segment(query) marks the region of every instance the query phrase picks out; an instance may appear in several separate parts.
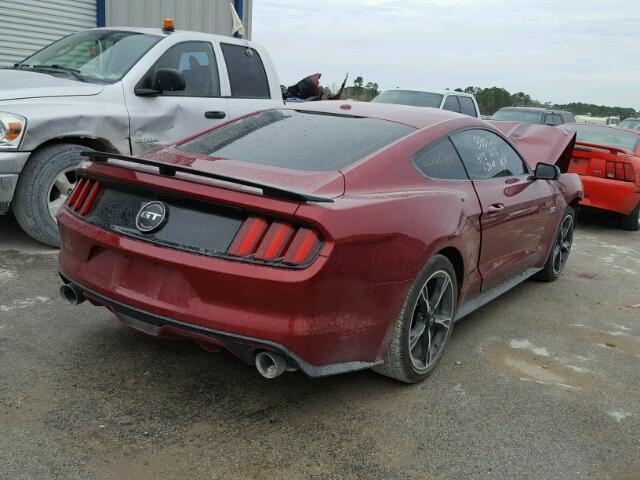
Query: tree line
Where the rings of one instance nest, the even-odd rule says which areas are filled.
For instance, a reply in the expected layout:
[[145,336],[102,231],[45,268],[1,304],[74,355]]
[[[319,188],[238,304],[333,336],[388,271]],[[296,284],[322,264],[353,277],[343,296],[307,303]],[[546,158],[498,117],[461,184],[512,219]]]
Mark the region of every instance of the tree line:
[[470,93],[474,95],[478,103],[480,110],[483,115],[492,115],[500,108],[508,106],[519,106],[542,107],[550,109],[565,110],[569,111],[576,115],[583,115],[590,114],[596,117],[619,116],[621,119],[634,116],[638,113],[634,108],[609,106],[578,102],[563,104],[554,104],[550,102],[542,102],[531,97],[530,95],[523,92],[511,93],[506,89],[498,87],[480,88],[482,87],[467,87],[463,89],[457,87],[455,91]]
[[[622,119],[640,114],[634,108],[609,106],[578,102],[563,104],[554,104],[550,102],[542,102],[523,92],[512,93],[501,87],[490,87],[486,88],[469,86],[465,88],[456,88],[455,91],[473,94],[483,115],[493,115],[498,109],[508,106],[518,106],[541,107],[569,111],[576,115],[583,115],[590,114],[595,117],[618,116]],[[380,93],[378,84],[374,82],[365,82],[361,75],[354,79],[353,86],[347,87],[343,93],[343,98],[364,101],[369,101]],[[332,89],[323,86],[323,90],[330,93]]]

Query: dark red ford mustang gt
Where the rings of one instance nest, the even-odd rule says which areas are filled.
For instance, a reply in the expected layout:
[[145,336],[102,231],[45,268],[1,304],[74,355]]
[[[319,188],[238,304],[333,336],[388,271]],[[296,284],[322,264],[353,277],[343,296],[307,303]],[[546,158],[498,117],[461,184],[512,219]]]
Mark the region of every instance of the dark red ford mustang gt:
[[583,194],[579,176],[566,173],[575,134],[548,127],[505,122],[492,123],[442,110],[391,105],[333,101],[291,106],[255,113],[146,155],[144,159],[94,152],[79,170],[80,182],[58,217],[62,241],[59,263],[63,297],[75,304],[87,299],[112,311],[123,323],[149,334],[167,337],[187,337],[212,350],[226,348],[271,379],[289,368],[320,376],[368,368],[409,383],[425,379],[442,356],[455,321],[533,275],[547,281],[556,279],[566,263],[572,241],[575,206]]

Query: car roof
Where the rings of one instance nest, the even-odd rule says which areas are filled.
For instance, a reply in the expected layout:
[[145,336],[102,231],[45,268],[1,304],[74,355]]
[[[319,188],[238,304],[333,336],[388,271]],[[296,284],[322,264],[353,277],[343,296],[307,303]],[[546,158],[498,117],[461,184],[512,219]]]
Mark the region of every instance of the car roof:
[[606,125],[596,124],[582,123],[574,122],[572,123],[566,123],[557,127],[561,128],[567,126],[576,125],[581,126],[585,126],[589,128],[606,128],[615,130],[620,131],[625,131],[636,134],[636,135],[640,135],[640,130],[630,128],[620,127],[617,125]]
[[152,35],[156,35],[166,37],[170,36],[179,38],[183,36],[185,40],[201,37],[199,38],[212,38],[219,42],[235,44],[255,46],[254,42],[227,36],[194,31],[176,29],[172,32],[164,32],[160,25],[158,28],[140,27],[105,27],[90,29],[88,30],[101,30],[122,31],[133,32]]
[[419,129],[450,120],[463,119],[468,119],[470,124],[485,125],[485,122],[469,116],[436,108],[411,106],[395,104],[335,100],[308,102],[289,104],[283,108],[301,111],[321,112],[323,113],[374,118],[400,123]]
[[425,89],[421,88],[396,88],[394,89],[388,89],[383,91],[382,93],[389,91],[410,91],[415,92],[428,93],[439,94],[444,96],[453,94],[455,95],[469,97],[473,98],[473,95],[468,93],[463,92],[459,92],[452,90]]
[[508,107],[502,107],[498,110],[521,110],[536,111],[548,113],[554,113],[558,114],[562,113],[566,114],[575,115],[571,112],[563,110],[547,109],[543,107],[539,107],[517,106],[510,106]]

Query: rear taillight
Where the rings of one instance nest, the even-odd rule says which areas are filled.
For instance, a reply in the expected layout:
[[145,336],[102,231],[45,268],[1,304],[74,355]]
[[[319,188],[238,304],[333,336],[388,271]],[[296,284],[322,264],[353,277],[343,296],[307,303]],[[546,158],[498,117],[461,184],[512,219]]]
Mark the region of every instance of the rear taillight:
[[606,161],[606,178],[619,180],[623,181],[634,182],[635,180],[635,174],[632,163],[622,162]]
[[265,262],[287,266],[299,266],[308,264],[316,257],[322,244],[322,238],[318,232],[306,226],[298,226],[286,221],[271,220],[261,217],[250,217],[244,222],[227,251],[228,255],[252,261]]
[[93,179],[82,177],[79,180],[70,197],[69,198],[67,207],[83,216],[87,215],[90,211],[102,189],[101,183]]

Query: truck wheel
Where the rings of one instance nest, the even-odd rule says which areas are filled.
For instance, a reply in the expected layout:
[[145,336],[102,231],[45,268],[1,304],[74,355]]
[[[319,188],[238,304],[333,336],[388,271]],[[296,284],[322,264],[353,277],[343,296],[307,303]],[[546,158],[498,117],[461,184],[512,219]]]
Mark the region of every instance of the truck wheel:
[[563,216],[550,254],[542,270],[536,274],[534,278],[541,281],[548,282],[554,281],[559,277],[565,266],[569,256],[572,244],[575,224],[575,213],[573,207],[567,207]]
[[451,334],[457,302],[457,283],[455,271],[450,261],[445,257],[438,254],[429,261],[410,290],[407,298],[391,334],[387,351],[383,356],[384,363],[373,370],[380,374],[408,383],[417,383],[428,377],[442,357],[445,346]]
[[626,230],[632,231],[636,231],[640,229],[640,202],[638,205],[630,215],[623,216],[621,220],[621,227]]
[[20,175],[13,202],[13,212],[19,224],[25,232],[33,238],[45,244],[55,247],[59,247],[59,234],[55,216],[75,185],[76,181],[76,168],[82,160],[80,152],[92,150],[83,146],[72,144],[56,144],[41,149],[33,153]]

